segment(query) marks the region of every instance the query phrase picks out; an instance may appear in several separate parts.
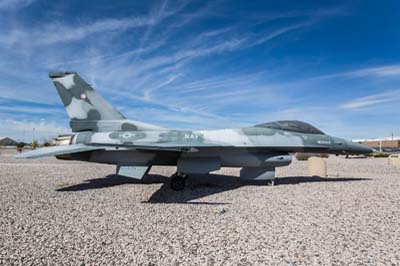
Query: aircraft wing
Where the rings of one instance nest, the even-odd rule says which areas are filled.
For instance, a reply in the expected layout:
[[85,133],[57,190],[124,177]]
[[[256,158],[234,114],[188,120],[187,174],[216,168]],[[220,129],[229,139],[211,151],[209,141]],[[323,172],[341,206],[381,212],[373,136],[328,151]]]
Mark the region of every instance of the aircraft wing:
[[214,144],[210,144],[194,145],[196,146],[190,145],[182,145],[181,143],[177,143],[169,142],[168,144],[164,144],[160,143],[155,144],[151,143],[143,145],[135,145],[131,144],[125,145],[110,144],[98,143],[91,143],[91,145],[96,146],[100,146],[107,150],[115,150],[115,147],[118,147],[119,150],[127,150],[150,151],[160,151],[183,152],[197,152],[199,148],[203,148],[224,147],[235,147],[233,146]]
[[187,147],[182,147],[174,146],[170,147],[156,146],[137,146],[129,148],[132,149],[140,151],[162,151],[181,152],[196,152],[199,151],[195,148],[189,146]]
[[23,153],[16,156],[14,157],[17,158],[38,158],[42,157],[51,156],[63,155],[67,154],[83,152],[87,151],[100,150],[104,149],[104,147],[88,146],[89,145],[79,144],[74,144],[72,145],[59,146],[47,147],[38,149]]

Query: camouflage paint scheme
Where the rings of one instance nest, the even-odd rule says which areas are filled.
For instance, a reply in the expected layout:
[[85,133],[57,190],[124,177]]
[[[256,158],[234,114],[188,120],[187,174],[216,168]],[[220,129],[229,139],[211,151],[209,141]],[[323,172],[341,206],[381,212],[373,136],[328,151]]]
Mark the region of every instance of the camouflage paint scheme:
[[300,121],[281,121],[237,129],[205,130],[192,131],[188,130],[174,130],[127,119],[118,111],[114,108],[77,74],[73,72],[64,73],[50,73],[50,77],[53,81],[70,118],[71,131],[76,132],[70,146],[45,148],[26,153],[18,156],[24,158],[33,158],[37,157],[55,155],[59,158],[114,164],[118,166],[117,170],[121,174],[140,179],[148,170],[151,165],[177,165],[179,173],[189,174],[194,173],[207,173],[218,169],[223,166],[236,167],[243,167],[243,178],[262,179],[270,179],[274,177],[275,167],[291,164],[291,152],[312,152],[336,154],[363,154],[373,152],[369,147],[327,135],[312,126]]

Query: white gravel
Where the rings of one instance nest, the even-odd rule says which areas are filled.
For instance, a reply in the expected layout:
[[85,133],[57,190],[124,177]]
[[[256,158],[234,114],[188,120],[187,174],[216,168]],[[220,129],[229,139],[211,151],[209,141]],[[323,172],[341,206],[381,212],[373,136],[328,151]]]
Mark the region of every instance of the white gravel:
[[170,167],[154,167],[143,185],[131,179],[109,175],[114,173],[114,166],[74,162],[59,161],[53,158],[33,160],[14,160],[10,151],[0,150],[0,265],[273,265],[400,265],[400,169],[388,165],[386,159],[348,159],[333,157],[328,158],[328,179],[306,177],[306,162],[293,162],[290,166],[279,169],[276,187],[266,186],[259,182],[243,182],[229,175],[238,175],[238,169],[224,169],[212,175],[191,177],[187,188],[181,192],[173,192],[165,182],[174,169]]

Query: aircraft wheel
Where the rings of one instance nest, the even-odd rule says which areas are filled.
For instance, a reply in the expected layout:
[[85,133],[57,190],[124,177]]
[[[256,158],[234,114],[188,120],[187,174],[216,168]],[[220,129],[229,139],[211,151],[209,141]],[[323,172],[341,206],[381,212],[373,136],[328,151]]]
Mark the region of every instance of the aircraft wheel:
[[188,179],[189,175],[187,174],[181,173],[177,173],[177,175],[181,177],[186,181]]
[[185,177],[178,175],[175,174],[171,179],[170,184],[171,189],[176,191],[180,191],[184,189],[185,187],[186,180]]
[[270,186],[274,186],[275,184],[275,180],[273,179],[269,179],[271,180],[267,180],[267,185]]

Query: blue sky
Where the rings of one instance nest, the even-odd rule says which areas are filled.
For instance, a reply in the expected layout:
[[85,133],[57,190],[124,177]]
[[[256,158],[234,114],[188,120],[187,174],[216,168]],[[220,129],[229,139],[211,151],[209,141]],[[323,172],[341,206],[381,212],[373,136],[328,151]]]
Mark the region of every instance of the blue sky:
[[182,129],[212,129],[247,126],[279,119],[294,119],[309,122],[327,133],[351,139],[394,135],[400,135],[400,119],[398,114],[400,99],[400,31],[398,30],[400,3],[396,1],[227,1],[95,1],[83,1],[0,0],[0,134],[30,141],[34,127],[36,137],[41,138],[68,132],[68,118],[53,86],[47,75],[49,71],[76,71],[90,83],[124,114],[131,119]]

